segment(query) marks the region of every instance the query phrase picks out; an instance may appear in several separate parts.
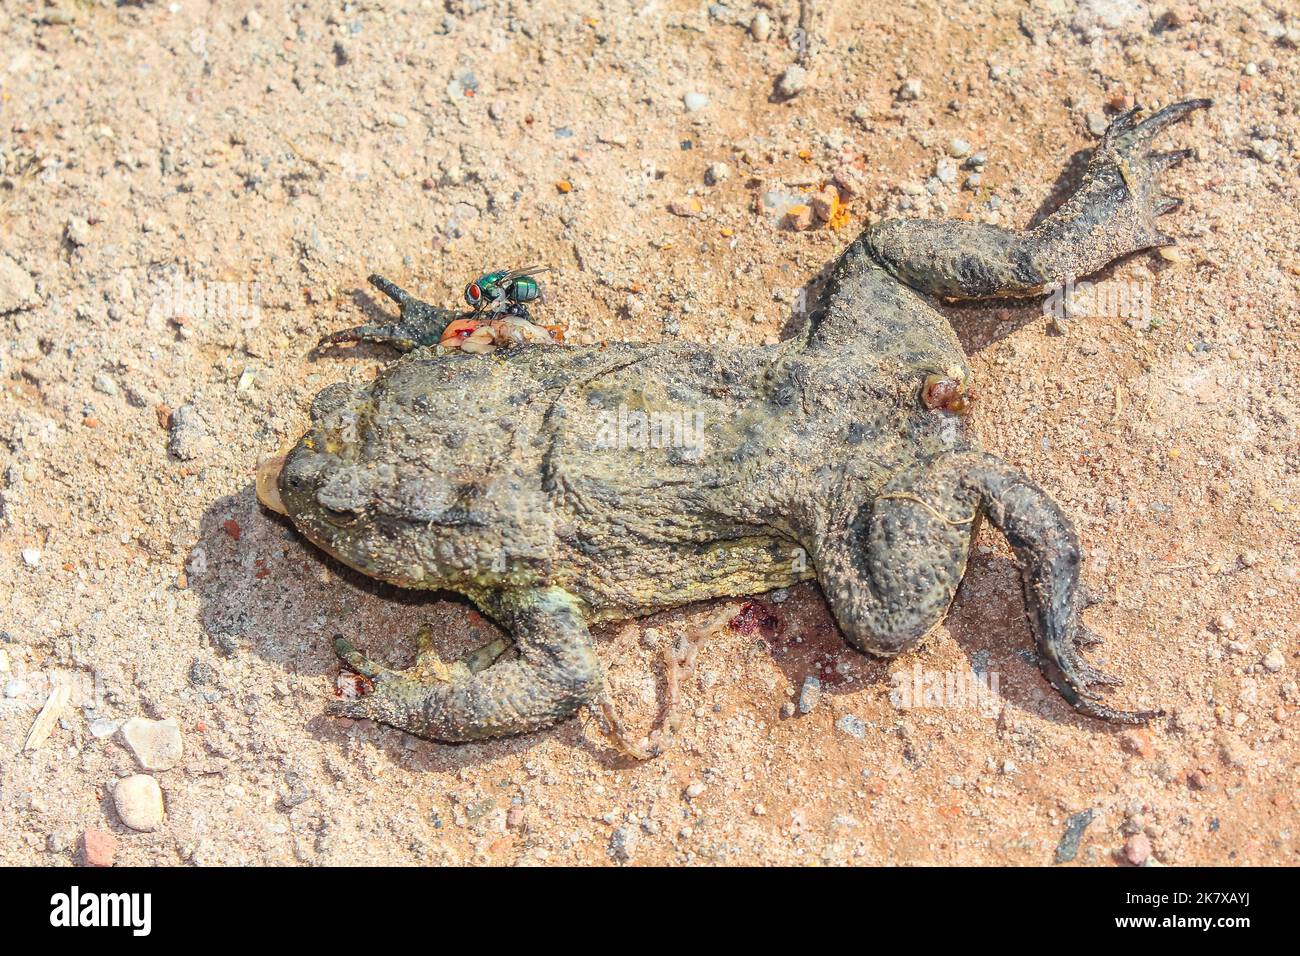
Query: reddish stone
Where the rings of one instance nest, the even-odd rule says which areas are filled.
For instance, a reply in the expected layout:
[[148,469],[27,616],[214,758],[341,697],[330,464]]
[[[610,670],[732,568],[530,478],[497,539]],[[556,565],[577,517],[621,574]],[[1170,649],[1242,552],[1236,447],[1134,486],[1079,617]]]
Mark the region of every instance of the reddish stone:
[[83,834],[83,845],[84,865],[95,867],[110,867],[114,865],[114,856],[118,846],[118,841],[116,837],[109,833],[93,829],[86,829]]
[[1152,847],[1149,838],[1143,833],[1138,833],[1128,839],[1124,847],[1124,857],[1131,864],[1135,866],[1141,866],[1151,857]]

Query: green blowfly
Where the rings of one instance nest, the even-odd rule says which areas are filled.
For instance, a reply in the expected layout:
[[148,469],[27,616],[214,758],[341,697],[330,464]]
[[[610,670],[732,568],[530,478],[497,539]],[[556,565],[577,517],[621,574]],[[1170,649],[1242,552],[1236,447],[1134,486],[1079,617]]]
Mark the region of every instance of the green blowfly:
[[487,272],[466,286],[464,297],[475,313],[486,311],[497,313],[507,313],[530,321],[526,303],[541,300],[542,288],[535,276],[550,271],[548,266],[533,265],[511,270]]

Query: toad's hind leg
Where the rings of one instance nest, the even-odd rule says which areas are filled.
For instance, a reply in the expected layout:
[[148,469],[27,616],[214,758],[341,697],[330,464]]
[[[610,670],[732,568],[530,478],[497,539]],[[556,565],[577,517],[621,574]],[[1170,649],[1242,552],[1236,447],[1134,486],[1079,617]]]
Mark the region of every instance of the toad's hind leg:
[[492,664],[504,647],[497,641],[448,666],[435,659],[424,641],[416,667],[408,671],[392,671],[375,665],[340,639],[338,649],[345,663],[374,680],[375,691],[360,697],[332,702],[326,707],[332,715],[372,719],[423,737],[449,742],[461,742],[526,732],[553,724],[600,696],[602,676],[593,641],[574,598],[558,587],[504,591],[494,609],[501,623],[512,633],[521,656],[516,660]]
[[1166,127],[1211,104],[1199,98],[1169,106],[1139,123],[1140,106],[1114,119],[1091,157],[1078,190],[1055,212],[1030,231],[1012,230],[989,224],[951,220],[888,219],[869,228],[863,238],[872,258],[903,282],[917,290],[950,299],[965,299],[1036,294],[1051,284],[1081,278],[1136,250],[1172,244],[1175,240],[1159,228],[1158,217],[1179,207],[1181,200],[1161,193],[1157,176],[1192,155],[1190,150],[1160,152],[1149,149],[1155,136]]
[[1092,687],[1115,682],[1083,661],[1076,648],[1088,638],[1079,616],[1083,601],[1078,580],[1081,555],[1077,537],[1063,513],[1045,492],[1020,473],[991,455],[964,452],[942,455],[914,474],[898,476],[874,501],[840,517],[812,548],[818,580],[846,637],[863,651],[890,657],[913,646],[944,619],[964,572],[977,516],[985,513],[1010,541],[1021,566],[1029,620],[1038,646],[1040,669],[1060,694],[1081,713],[1117,722],[1145,723],[1155,712],[1121,712],[1104,705]]

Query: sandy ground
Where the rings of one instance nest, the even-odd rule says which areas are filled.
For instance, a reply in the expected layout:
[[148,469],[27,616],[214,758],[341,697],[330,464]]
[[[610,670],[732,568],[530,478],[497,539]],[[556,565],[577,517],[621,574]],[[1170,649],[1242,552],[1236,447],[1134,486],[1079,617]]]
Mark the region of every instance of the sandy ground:
[[[1073,817],[1079,865],[1297,862],[1298,556],[1297,333],[1300,22],[1283,3],[990,2],[820,3],[803,44],[795,2],[585,2],[308,3],[100,2],[6,3],[0,13],[0,266],[2,519],[0,523],[0,863],[76,864],[114,836],[119,864],[560,863],[1052,863]],[[1049,328],[1036,302],[949,308],[981,383],[974,425],[988,448],[1029,471],[1073,516],[1090,555],[1084,578],[1101,597],[1087,621],[1108,640],[1091,657],[1128,680],[1116,703],[1164,706],[1171,715],[1136,733],[1076,716],[1036,673],[1011,553],[987,528],[950,618],[918,653],[877,662],[846,647],[812,585],[766,599],[775,623],[755,634],[712,625],[742,602],[698,606],[601,630],[600,648],[615,696],[630,723],[648,730],[662,697],[665,643],[701,637],[677,748],[643,765],[616,757],[590,718],[513,740],[455,748],[321,715],[338,673],[329,640],[338,631],[394,664],[413,653],[404,635],[429,620],[450,652],[484,642],[493,627],[459,601],[377,586],[324,557],[254,501],[252,467],[300,434],[312,394],[332,380],[366,381],[389,355],[372,345],[312,356],[316,337],[386,310],[363,283],[376,270],[434,301],[450,303],[482,268],[538,260],[553,265],[545,320],[568,325],[570,340],[773,341],[798,308],[799,292],[872,216],[948,215],[1022,226],[1068,187],[1098,123],[1133,97],[1150,106],[1199,94],[1217,103],[1167,138],[1199,154],[1167,179],[1187,205],[1167,221],[1182,243],[1174,256],[1134,255],[1106,278],[1152,294],[1150,314],[1087,313]],[[166,818],[152,833],[124,827],[112,798],[117,778],[140,771],[116,727],[136,716],[179,721],[185,753],[157,778]],[[764,196],[807,196],[844,166],[854,187],[848,228],[783,229]],[[992,698],[900,699],[918,669],[924,675],[997,674]],[[43,742],[23,747],[53,681],[70,694]],[[774,97],[774,84],[803,50],[812,76],[792,99]],[[812,712],[789,715],[807,675],[824,681]],[[977,180],[967,159],[957,138],[987,159]]]

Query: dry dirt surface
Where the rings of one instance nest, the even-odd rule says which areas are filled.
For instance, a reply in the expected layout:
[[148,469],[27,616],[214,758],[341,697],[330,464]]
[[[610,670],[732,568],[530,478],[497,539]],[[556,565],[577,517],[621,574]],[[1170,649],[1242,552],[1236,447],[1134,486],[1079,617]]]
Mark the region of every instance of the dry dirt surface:
[[[0,862],[11,864],[905,864],[1128,865],[1297,863],[1299,744],[1297,345],[1300,17],[1284,2],[823,2],[800,9],[796,0],[335,3],[6,2],[0,14],[0,686]],[[730,627],[743,601],[717,602],[601,629],[597,637],[615,702],[641,734],[655,724],[665,692],[665,653],[695,641],[676,746],[644,764],[618,757],[589,715],[523,738],[453,747],[321,713],[338,684],[330,638],[341,632],[382,660],[405,664],[417,625],[429,621],[449,653],[484,642],[494,627],[460,600],[380,586],[329,560],[254,500],[253,467],[301,434],[311,396],[333,380],[368,381],[390,353],[370,344],[312,354],[318,336],[390,310],[363,281],[378,271],[433,302],[451,304],[479,271],[540,260],[554,267],[541,320],[568,326],[568,341],[773,342],[800,310],[801,292],[866,223],[883,216],[949,216],[1022,226],[1067,192],[1105,120],[1135,100],[1152,107],[1203,94],[1216,103],[1165,137],[1198,153],[1166,179],[1187,204],[1167,221],[1178,247],[1131,257],[1102,276],[1108,288],[1149,293],[1145,310],[1122,299],[1049,323],[1037,301],[947,308],[978,374],[975,428],[984,444],[1046,486],[1074,519],[1088,552],[1089,625],[1107,639],[1090,657],[1126,680],[1114,703],[1167,709],[1148,729],[1124,730],[1076,715],[1037,674],[1011,552],[986,527],[951,615],[920,650],[891,661],[869,659],[844,644],[813,585],[767,596]],[[784,213],[835,181],[845,206],[829,224]]]

